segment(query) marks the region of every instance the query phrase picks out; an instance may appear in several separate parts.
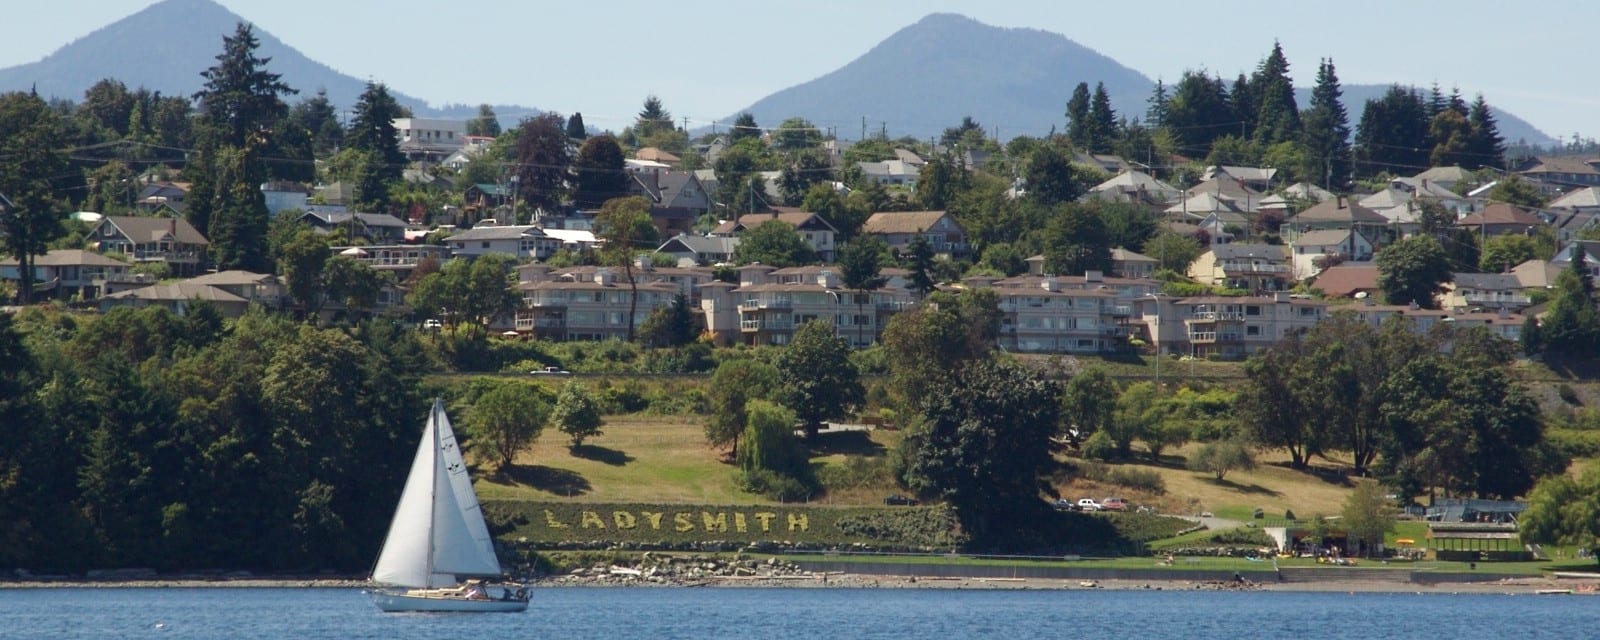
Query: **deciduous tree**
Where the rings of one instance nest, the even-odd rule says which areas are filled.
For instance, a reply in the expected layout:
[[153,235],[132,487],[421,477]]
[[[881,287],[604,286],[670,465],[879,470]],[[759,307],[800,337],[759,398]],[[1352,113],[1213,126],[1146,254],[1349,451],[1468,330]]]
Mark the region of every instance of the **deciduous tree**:
[[865,393],[856,367],[849,357],[849,346],[843,339],[836,336],[832,324],[821,320],[812,320],[796,329],[792,342],[779,355],[776,362],[780,381],[779,401],[794,412],[804,428],[808,439],[814,439],[825,420],[847,417],[865,400]]
[[500,383],[481,395],[471,409],[468,423],[475,441],[485,448],[485,453],[503,470],[512,467],[516,453],[537,440],[549,420],[551,410],[539,394],[525,383]]
[[557,399],[551,418],[561,431],[570,438],[570,448],[575,449],[582,447],[585,440],[601,435],[601,428],[604,422],[598,405],[584,386],[573,380],[564,385]]
[[1442,289],[1442,285],[1453,280],[1451,267],[1443,248],[1435,238],[1428,236],[1416,236],[1398,241],[1378,253],[1376,260],[1379,271],[1378,284],[1391,304],[1416,304],[1423,308],[1432,309],[1439,307],[1436,296]]
[[642,197],[632,196],[608,200],[597,215],[595,221],[596,235],[603,240],[603,255],[606,263],[623,269],[630,293],[630,304],[628,318],[627,341],[633,342],[637,309],[637,280],[634,274],[634,258],[642,250],[654,247],[657,236],[657,230],[649,215],[649,202]]

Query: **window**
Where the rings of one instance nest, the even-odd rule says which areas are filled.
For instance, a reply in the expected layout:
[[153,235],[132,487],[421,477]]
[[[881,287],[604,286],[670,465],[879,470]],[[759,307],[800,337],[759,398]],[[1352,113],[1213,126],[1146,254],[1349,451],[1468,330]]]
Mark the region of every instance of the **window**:
[[484,241],[482,242],[481,243],[481,248],[486,249],[490,248],[490,242],[488,241]]
[[1255,325],[1250,325],[1246,327],[1246,336],[1257,336],[1261,335],[1260,327]]
[[1250,305],[1245,307],[1245,316],[1261,316],[1261,307],[1257,305]]

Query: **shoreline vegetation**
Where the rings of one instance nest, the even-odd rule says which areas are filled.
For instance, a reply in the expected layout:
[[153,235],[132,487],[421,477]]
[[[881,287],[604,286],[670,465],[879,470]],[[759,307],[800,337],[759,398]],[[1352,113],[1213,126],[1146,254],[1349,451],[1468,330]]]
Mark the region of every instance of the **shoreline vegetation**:
[[[1509,577],[1480,573],[1481,581],[1438,583],[1389,582],[1364,580],[1352,575],[1308,582],[1271,582],[1219,580],[1200,580],[1176,570],[1166,579],[1096,579],[949,577],[874,575],[822,572],[787,575],[717,576],[695,579],[654,582],[631,576],[548,576],[530,581],[534,588],[788,588],[895,589],[1028,590],[1093,590],[1268,591],[1335,593],[1396,593],[1533,595],[1540,594],[1600,595],[1600,579],[1566,579],[1551,577]],[[0,581],[0,590],[21,589],[217,588],[305,588],[360,589],[372,586],[364,580],[348,578],[304,577],[172,578],[109,580],[53,579]]]

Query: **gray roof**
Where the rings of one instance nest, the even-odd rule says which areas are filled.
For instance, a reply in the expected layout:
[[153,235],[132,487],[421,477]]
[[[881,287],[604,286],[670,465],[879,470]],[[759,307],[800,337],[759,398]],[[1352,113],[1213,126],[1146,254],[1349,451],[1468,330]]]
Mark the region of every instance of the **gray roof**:
[[676,253],[687,252],[697,254],[731,254],[740,242],[740,238],[723,236],[710,237],[693,235],[680,235],[669,239],[659,247],[657,251],[667,253]]
[[263,274],[240,270],[229,270],[200,276],[182,281],[183,283],[200,285],[219,286],[253,285],[274,280],[275,276],[268,274]]
[[1335,198],[1315,205],[1291,217],[1288,222],[1293,223],[1342,222],[1374,224],[1388,224],[1388,219],[1369,208],[1346,200]]
[[[43,255],[35,255],[30,264],[36,267],[59,266],[123,267],[131,267],[126,263],[91,251],[81,250],[52,250]],[[0,259],[0,266],[16,266],[20,263],[15,256],[8,256]]]
[[229,302],[246,303],[245,299],[214,286],[184,282],[172,283],[174,284],[156,285],[123,291],[103,296],[109,300],[142,300],[169,301],[199,299],[217,302]]
[[1258,258],[1266,258],[1276,260],[1287,260],[1288,256],[1285,246],[1279,245],[1233,243],[1231,244],[1215,245],[1211,249],[1216,259],[1220,260],[1229,259]]
[[518,225],[514,226],[492,226],[478,227],[447,237],[447,241],[502,240],[519,239],[528,236],[539,237],[545,235],[539,227],[531,225]]
[[1522,284],[1516,276],[1508,273],[1500,274],[1478,273],[1454,273],[1453,278],[1456,290],[1468,289],[1494,291],[1512,291],[1524,288]]
[[1355,231],[1346,229],[1320,229],[1301,234],[1291,245],[1298,246],[1325,246],[1342,244]]
[[210,242],[185,220],[163,216],[146,217],[142,216],[108,216],[103,219],[103,224],[111,224],[117,228],[133,242],[142,243],[158,242],[164,236],[171,235],[178,243],[206,245]]
[[389,214],[383,213],[362,213],[322,212],[311,211],[303,214],[302,218],[310,217],[316,219],[329,226],[336,226],[348,221],[353,217],[369,227],[388,227],[403,228],[407,226],[405,222]]

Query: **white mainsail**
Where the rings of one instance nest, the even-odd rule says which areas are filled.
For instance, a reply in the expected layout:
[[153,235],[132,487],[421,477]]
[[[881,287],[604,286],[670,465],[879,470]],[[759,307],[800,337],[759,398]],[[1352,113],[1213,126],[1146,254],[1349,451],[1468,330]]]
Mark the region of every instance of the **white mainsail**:
[[448,418],[440,401],[436,399],[382,550],[373,572],[373,581],[384,584],[420,588],[429,588],[455,585],[461,576],[500,576],[501,570],[469,476]]

